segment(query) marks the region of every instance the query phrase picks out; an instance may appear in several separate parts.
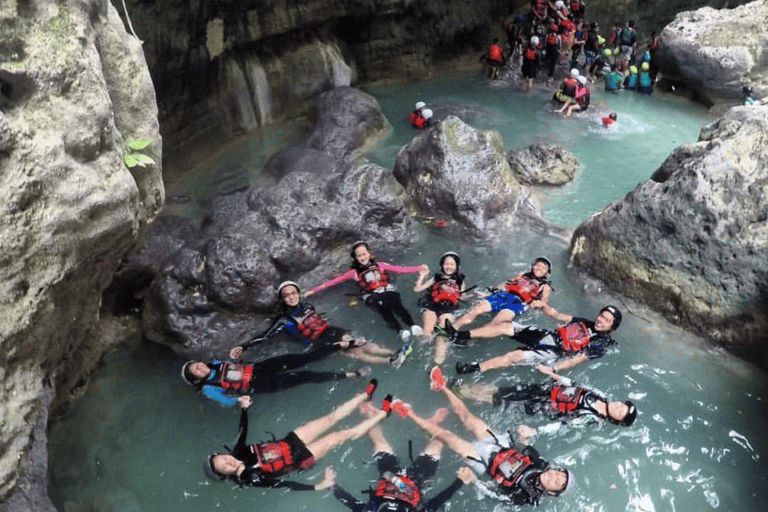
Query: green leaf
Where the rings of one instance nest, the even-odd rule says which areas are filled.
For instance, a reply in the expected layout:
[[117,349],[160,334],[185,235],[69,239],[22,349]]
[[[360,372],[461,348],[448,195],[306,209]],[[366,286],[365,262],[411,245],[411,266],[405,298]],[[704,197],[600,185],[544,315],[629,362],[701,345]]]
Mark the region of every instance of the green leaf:
[[134,155],[138,161],[141,165],[151,164],[155,164],[155,161],[150,157],[144,154],[138,153]]
[[127,142],[127,144],[131,149],[136,150],[141,150],[148,146],[153,140],[146,138],[144,139],[138,139],[132,140]]
[[136,166],[141,165],[134,154],[128,153],[127,152],[124,156],[124,160],[127,167],[131,168]]

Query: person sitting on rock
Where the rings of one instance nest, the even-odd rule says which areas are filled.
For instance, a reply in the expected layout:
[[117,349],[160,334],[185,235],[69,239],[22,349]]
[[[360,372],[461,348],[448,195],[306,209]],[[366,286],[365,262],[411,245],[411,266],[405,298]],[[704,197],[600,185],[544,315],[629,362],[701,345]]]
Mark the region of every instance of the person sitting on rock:
[[288,354],[268,359],[255,363],[238,363],[215,360],[208,362],[197,360],[189,361],[183,365],[181,374],[184,380],[205,396],[218,402],[222,405],[231,406],[235,404],[239,396],[260,393],[271,393],[308,383],[322,383],[366,376],[370,374],[372,368],[365,366],[353,372],[339,372],[295,371],[295,369],[325,357],[337,349],[330,344],[312,352],[300,354]]
[[239,431],[233,448],[227,452],[215,452],[206,458],[203,468],[208,478],[233,481],[240,486],[283,488],[291,490],[315,490],[325,487],[330,475],[327,470],[324,481],[314,485],[284,480],[280,478],[289,472],[305,470],[332,450],[347,441],[357,439],[389,415],[392,399],[391,395],[387,395],[382,403],[382,410],[364,420],[353,427],[325,434],[333,426],[351,413],[362,403],[370,400],[377,384],[374,378],[369,382],[364,391],[326,415],[300,426],[292,431],[283,439],[250,444],[246,442],[248,431],[248,419],[247,408],[252,404],[249,396],[243,396],[238,399],[241,410]]
[[278,286],[278,296],[280,301],[282,313],[265,333],[252,340],[234,347],[230,351],[230,358],[239,359],[245,350],[274,336],[279,332],[284,331],[310,342],[315,346],[337,346],[342,349],[341,354],[369,363],[389,363],[397,357],[395,353],[375,343],[369,342],[362,337],[352,335],[348,330],[330,325],[315,309],[311,304],[302,302],[298,284],[292,281],[285,281]]
[[461,456],[470,460],[469,465],[474,467],[479,472],[488,474],[497,484],[498,491],[515,505],[529,504],[536,505],[542,496],[559,496],[566,490],[569,480],[569,473],[566,469],[550,467],[532,446],[517,448],[510,436],[497,436],[483,420],[469,411],[465,404],[445,385],[445,381],[438,367],[434,367],[431,373],[431,389],[442,392],[448,400],[449,405],[465,428],[473,435],[475,441],[471,442],[427,419],[416,414],[410,406],[399,400],[393,401],[392,407],[399,415],[410,418],[421,428],[435,438],[444,442],[447,447]]
[[552,99],[562,105],[568,101],[573,99],[577,86],[579,74],[579,69],[573,68],[570,72],[569,76],[564,79],[557,90],[554,94]]
[[587,83],[587,78],[583,76],[578,76],[578,84],[573,98],[566,101],[556,112],[564,112],[565,116],[569,116],[574,112],[586,111],[588,109],[590,102],[590,92]]
[[[423,488],[426,481],[435,475],[443,443],[439,439],[431,438],[422,453],[416,458],[406,470],[402,469],[400,462],[392,447],[385,438],[380,423],[370,429],[367,434],[373,446],[374,456],[380,476],[373,488],[368,491],[370,496],[367,503],[358,500],[348,492],[335,484],[335,471],[330,471],[334,479],[331,485],[335,497],[354,512],[376,511],[399,512],[435,512],[463,485],[475,481],[475,474],[466,465],[457,471],[457,478],[445,489],[432,499],[423,502]],[[448,410],[441,409],[430,421],[438,424]],[[379,413],[367,403],[360,406],[369,416]]]
[[609,334],[618,328],[622,319],[622,313],[614,306],[609,305],[600,310],[595,321],[576,317],[558,312],[548,305],[544,305],[540,310],[565,324],[550,331],[531,326],[524,327],[514,322],[505,322],[489,325],[469,331],[451,331],[449,340],[463,343],[470,338],[489,338],[504,335],[509,336],[527,346],[481,362],[466,363],[460,362],[456,365],[457,373],[483,372],[489,370],[524,364],[535,365],[549,365],[555,372],[575,366],[590,359],[603,356],[609,347],[615,343]]
[[557,374],[544,367],[540,368],[555,380],[553,384],[532,383],[528,384],[511,384],[507,386],[499,386],[481,383],[466,383],[456,382],[451,387],[452,391],[462,397],[507,408],[512,403],[520,402],[526,415],[545,415],[560,422],[542,427],[544,431],[557,430],[561,425],[576,426],[584,426],[606,421],[618,426],[631,426],[636,419],[637,409],[631,401],[610,401],[593,390],[575,385],[566,377]]
[[551,271],[551,263],[546,257],[540,256],[533,260],[529,271],[518,273],[503,283],[499,283],[493,291],[471,307],[467,312],[451,324],[457,329],[474,321],[478,315],[490,312],[497,313],[488,325],[503,322],[508,322],[520,314],[528,307],[539,308],[546,304],[553,288],[549,279]]

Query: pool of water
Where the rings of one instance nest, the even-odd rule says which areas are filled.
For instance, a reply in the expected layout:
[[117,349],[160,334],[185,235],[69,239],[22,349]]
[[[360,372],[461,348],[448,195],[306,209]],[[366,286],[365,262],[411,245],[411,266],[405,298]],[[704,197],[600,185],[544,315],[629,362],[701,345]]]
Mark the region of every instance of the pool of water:
[[[489,287],[526,266],[542,253],[554,260],[552,305],[562,311],[590,317],[609,301],[626,311],[616,347],[605,357],[570,370],[567,376],[618,399],[632,398],[641,411],[637,422],[629,429],[603,425],[589,430],[567,429],[539,437],[535,444],[544,457],[571,470],[574,481],[565,498],[541,500],[540,511],[640,511],[763,510],[768,496],[764,472],[768,442],[763,432],[767,376],[747,363],[711,347],[640,306],[626,302],[581,277],[568,266],[565,242],[524,231],[484,244],[469,243],[453,232],[419,225],[413,246],[403,253],[392,253],[370,241],[379,259],[401,264],[426,263],[434,268],[441,253],[450,250],[458,251],[469,283]],[[239,414],[198,396],[178,377],[182,360],[165,348],[146,343],[108,355],[85,395],[50,431],[50,495],[61,512],[132,512],[277,510],[347,510],[327,493],[235,488],[232,484],[208,481],[200,470],[206,454],[234,441]],[[676,145],[695,141],[700,127],[711,119],[703,109],[673,96],[593,93],[593,107],[585,115],[567,119],[552,114],[547,100],[552,90],[524,92],[504,80],[492,84],[472,73],[415,84],[389,84],[370,89],[395,128],[393,136],[372,151],[370,158],[391,168],[395,153],[415,135],[404,118],[417,100],[427,101],[437,113],[454,112],[475,127],[499,130],[509,150],[540,141],[561,143],[577,155],[585,168],[566,187],[537,190],[546,217],[557,223],[571,227],[647,178]],[[283,126],[228,152],[212,159],[179,181],[169,193],[191,197],[191,203],[168,205],[190,215],[224,188],[237,188],[252,182],[266,157],[291,136],[292,128]],[[251,411],[250,442],[268,438],[267,430],[281,437],[295,427],[330,410],[361,389],[363,382],[349,380],[331,384],[307,385],[271,395],[256,395]],[[420,345],[399,371],[384,365],[373,369],[380,382],[378,398],[389,391],[409,402],[424,415],[447,405],[442,396],[427,389],[432,347]],[[338,449],[305,473],[290,476],[299,481],[317,481],[328,463],[338,469],[338,483],[359,497],[377,477],[368,440],[363,437]],[[397,348],[399,340],[370,310],[347,305],[355,286],[348,284],[311,298],[338,325],[351,328],[384,345]],[[450,350],[444,369],[451,378],[455,362],[486,358],[514,348],[515,342],[501,338]],[[384,433],[405,461],[409,439],[417,452],[426,438],[411,422],[394,415],[383,423]],[[518,509],[489,497],[480,484],[463,489],[445,507],[451,511]],[[526,417],[514,408],[503,411],[472,402],[469,407],[502,433],[521,421],[538,427],[550,422],[542,418]],[[543,381],[543,377],[529,367],[519,367],[469,377],[471,381],[495,383]],[[428,498],[450,482],[462,461],[446,450]],[[406,307],[417,313],[412,276],[396,277]],[[356,362],[337,355],[310,366],[314,369],[355,369]],[[619,114],[618,124],[606,130],[598,124],[599,116],[611,110]],[[537,313],[526,313],[522,320],[551,328],[555,324]],[[443,425],[464,435],[456,416],[449,415]],[[224,164],[231,165],[223,176],[212,174]],[[360,421],[356,412],[339,426]]]

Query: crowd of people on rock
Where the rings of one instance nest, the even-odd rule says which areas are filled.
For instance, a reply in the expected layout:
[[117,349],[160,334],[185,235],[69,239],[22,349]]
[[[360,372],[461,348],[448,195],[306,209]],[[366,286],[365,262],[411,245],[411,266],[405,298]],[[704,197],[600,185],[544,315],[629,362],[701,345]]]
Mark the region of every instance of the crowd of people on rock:
[[[571,473],[565,468],[552,466],[530,445],[537,429],[521,424],[514,427],[515,435],[505,434],[507,425],[494,430],[464,404],[464,399],[506,407],[518,402],[527,414],[542,414],[556,420],[555,426],[607,422],[624,427],[632,426],[638,411],[631,401],[612,401],[594,390],[577,385],[558,373],[606,354],[623,319],[620,310],[611,304],[601,309],[593,320],[559,312],[548,303],[554,290],[551,261],[541,255],[523,270],[484,292],[475,291],[476,301],[459,315],[460,303],[468,301],[474,286],[468,288],[458,253],[447,251],[438,260],[438,271],[432,274],[426,264],[403,266],[378,261],[367,243],[359,240],[350,247],[350,269],[302,293],[297,282],[286,281],[276,286],[280,311],[269,328],[248,341],[231,348],[225,359],[208,361],[193,360],[182,365],[182,378],[206,397],[228,406],[238,405],[241,409],[239,431],[233,448],[208,455],[202,469],[213,480],[228,480],[242,486],[307,490],[332,489],[334,496],[353,511],[386,510],[406,512],[438,510],[464,484],[472,483],[481,473],[491,480],[499,496],[518,504],[536,504],[544,496],[560,496],[568,486]],[[299,368],[334,354],[346,355],[373,364],[388,364],[398,369],[412,352],[415,341],[422,347],[434,344],[434,368],[423,378],[433,391],[444,395],[449,408],[441,408],[430,417],[421,416],[406,401],[411,390],[397,390],[402,396],[386,395],[377,407],[372,400],[379,382],[372,377],[361,391],[324,416],[306,422],[282,438],[248,443],[248,409],[255,394],[274,393],[299,385],[368,377],[374,372],[370,366],[347,372],[317,372]],[[447,382],[441,368],[449,345],[508,335],[522,346],[484,361],[456,363],[455,373],[483,372],[515,365],[531,365],[547,376],[548,382],[516,383],[500,387],[479,382],[467,385],[457,378]],[[286,474],[307,469],[339,445],[365,435],[370,439],[379,476],[363,502],[337,484],[334,468],[326,467],[321,480],[314,485],[285,479]],[[369,341],[344,328],[333,326],[305,298],[325,291],[345,281],[355,281],[359,289],[359,301],[381,318],[402,346],[394,350]],[[411,420],[427,433],[427,442],[421,454],[405,469],[387,440],[382,421],[393,413]],[[466,459],[450,485],[426,501],[423,496],[424,483],[434,476],[443,446]],[[255,362],[242,361],[250,347],[271,343],[285,337],[301,342],[302,350]],[[417,274],[412,290],[423,294],[419,302],[422,325],[417,324],[392,282],[391,274]],[[554,331],[519,323],[527,310],[538,310],[562,323]],[[464,437],[440,426],[449,411],[454,412],[470,437]],[[351,427],[333,430],[336,425],[357,410],[362,419]],[[485,324],[466,329],[487,313],[492,316]]]

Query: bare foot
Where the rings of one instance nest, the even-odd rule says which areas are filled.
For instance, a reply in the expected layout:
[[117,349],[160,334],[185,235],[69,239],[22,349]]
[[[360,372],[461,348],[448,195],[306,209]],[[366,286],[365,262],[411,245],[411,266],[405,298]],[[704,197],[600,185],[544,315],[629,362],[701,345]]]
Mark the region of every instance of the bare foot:
[[434,413],[432,417],[427,420],[431,422],[433,423],[438,424],[447,416],[447,415],[449,411],[447,408],[440,408]]

